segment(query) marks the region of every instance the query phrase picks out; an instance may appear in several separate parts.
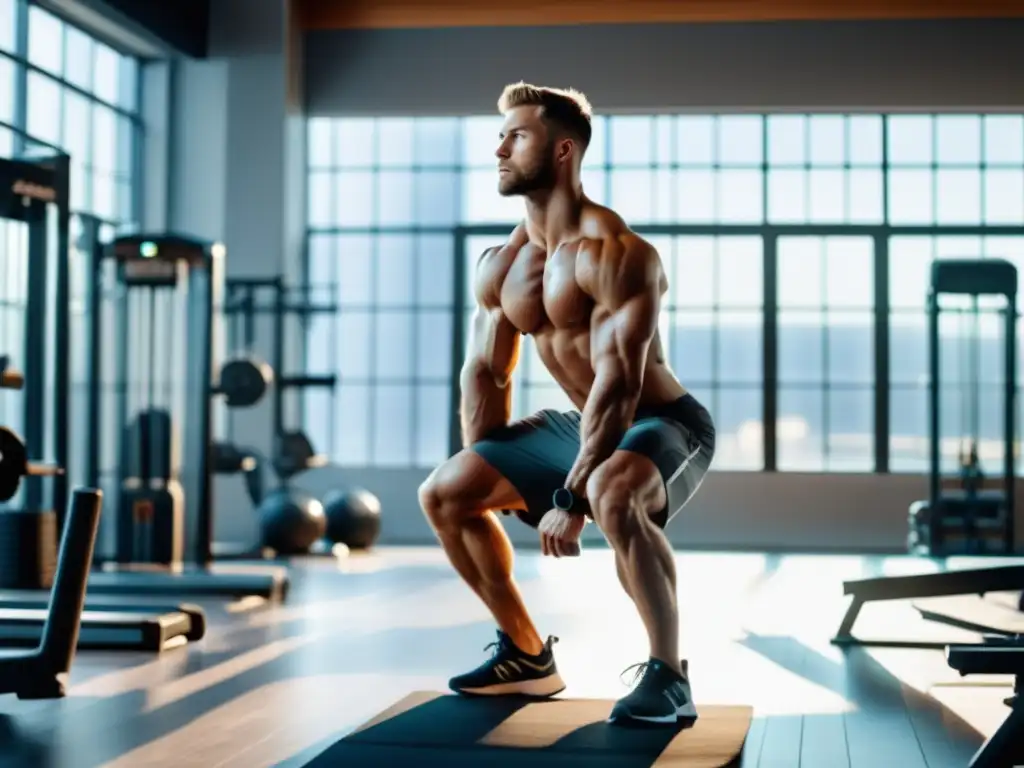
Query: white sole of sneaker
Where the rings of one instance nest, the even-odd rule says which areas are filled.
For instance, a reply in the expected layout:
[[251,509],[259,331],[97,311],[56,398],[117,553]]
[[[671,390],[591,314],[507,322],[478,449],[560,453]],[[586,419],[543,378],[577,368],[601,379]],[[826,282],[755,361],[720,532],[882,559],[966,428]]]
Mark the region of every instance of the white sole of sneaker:
[[514,682],[508,682],[477,688],[462,688],[456,692],[476,696],[497,696],[520,695],[532,697],[545,698],[553,696],[564,690],[566,686],[558,673],[543,678]]
[[664,724],[674,724],[680,721],[692,722],[697,720],[698,716],[696,708],[692,701],[676,709],[675,714],[662,716],[643,716],[629,715],[617,717],[608,717],[607,723],[636,722]]

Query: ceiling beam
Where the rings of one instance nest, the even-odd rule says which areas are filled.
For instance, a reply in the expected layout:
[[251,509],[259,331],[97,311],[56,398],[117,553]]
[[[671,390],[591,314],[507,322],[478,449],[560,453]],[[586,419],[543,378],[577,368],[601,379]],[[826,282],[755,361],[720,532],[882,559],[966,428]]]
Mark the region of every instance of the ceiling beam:
[[295,0],[302,25],[307,29],[367,29],[487,26],[541,26],[581,24],[667,23],[856,20],[1003,18],[1024,17],[1024,3],[1019,0],[517,0],[513,3],[488,4],[479,0],[308,0]]

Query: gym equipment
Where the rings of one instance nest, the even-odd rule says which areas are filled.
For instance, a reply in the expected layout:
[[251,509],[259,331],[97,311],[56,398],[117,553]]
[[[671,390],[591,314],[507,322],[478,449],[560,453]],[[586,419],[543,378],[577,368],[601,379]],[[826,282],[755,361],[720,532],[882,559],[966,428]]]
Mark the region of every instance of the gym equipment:
[[913,602],[912,607],[925,619],[985,635],[990,634],[1015,635],[1024,633],[1024,614],[1019,611],[1016,606],[999,600],[1001,595],[987,596],[965,595],[921,598]]
[[[974,549],[1012,552],[1014,544],[1014,427],[1016,376],[1016,314],[1017,270],[1007,261],[995,259],[974,260],[938,260],[933,265],[928,299],[930,378],[929,384],[930,446],[929,500],[912,505],[909,543],[911,553],[936,555]],[[960,488],[947,489],[941,476],[939,406],[939,299],[942,294],[966,295],[973,298],[985,295],[1004,296],[1005,345],[1002,402],[1003,427],[1002,482],[996,489],[981,488],[976,437],[962,453]],[[852,598],[832,643],[843,646],[857,645],[887,647],[942,648],[950,643],[908,640],[866,639],[855,636],[852,630],[862,608],[867,602],[961,595],[983,595],[999,592],[1021,592],[1020,604],[1024,609],[1024,566],[1013,565],[946,571],[937,573],[845,581],[844,594]],[[977,404],[977,376],[971,373],[969,380]]]
[[969,764],[968,768],[999,768],[1024,763],[1024,638],[1018,636],[1011,638],[990,638],[982,645],[951,645],[946,650],[947,664],[964,676],[975,674],[1010,675],[1014,677],[1013,695],[1004,702],[1010,707],[1010,713],[1000,727],[977,751]]
[[[178,647],[202,637],[202,631],[195,626],[189,614],[179,611],[156,613],[152,607],[146,606],[141,610],[134,611],[119,607],[112,611],[104,611],[85,609],[82,614],[77,646],[81,650],[113,650],[159,652]],[[33,646],[38,643],[44,631],[48,611],[35,608],[0,608],[0,648]]]
[[139,412],[127,428],[122,443],[120,495],[118,501],[116,560],[120,563],[154,563],[170,566],[180,563],[183,554],[184,516],[184,493],[171,462],[174,440],[172,418],[167,411],[151,409]]
[[0,355],[0,389],[10,389],[19,390],[23,388],[24,384],[24,377],[22,373],[11,366],[10,359],[8,355]]
[[260,402],[274,382],[274,371],[268,364],[252,356],[230,359],[220,369],[219,382],[212,390],[213,394],[223,395],[228,406],[232,408],[251,407]]
[[[218,383],[212,390],[214,394],[223,395],[227,406],[232,408],[251,407],[260,402],[274,382],[275,369],[251,352],[234,355],[222,365],[218,378]],[[229,280],[225,285],[225,298],[224,315],[233,319],[236,308],[240,309],[242,324],[242,347],[250,351],[255,345],[255,326],[252,305],[255,298],[251,292],[243,294],[240,300],[241,308],[234,294],[233,284]]]
[[287,484],[294,476],[310,469],[326,466],[328,462],[327,457],[316,453],[308,436],[299,430],[281,432],[276,435],[273,459],[273,467],[281,483]]
[[[224,248],[178,235],[142,235],[117,238],[93,249],[89,273],[91,278],[85,305],[90,319],[87,379],[89,385],[88,458],[85,476],[92,483],[112,473],[132,493],[118,493],[112,517],[118,528],[116,552],[96,558],[102,572],[94,573],[89,582],[90,594],[181,595],[239,597],[253,595],[279,600],[287,593],[288,577],[284,568],[256,567],[235,573],[211,569],[213,519],[211,483],[214,456],[211,413],[215,307],[220,305]],[[121,459],[117,468],[100,468],[99,457],[112,455]],[[114,381],[125,383],[112,394],[106,381],[112,369]],[[101,444],[101,436],[121,441],[121,447]],[[103,328],[104,318],[113,318],[109,332]],[[161,525],[152,525],[162,513]]]
[[75,656],[85,595],[87,579],[97,535],[102,505],[102,494],[99,490],[78,488],[74,492],[62,535],[57,569],[46,618],[38,645],[32,651],[0,652],[0,693],[13,693],[21,699],[47,699],[64,697],[67,677]]
[[292,486],[290,481],[303,471],[326,464],[326,457],[316,454],[308,437],[301,431],[279,432],[275,438],[274,453],[272,464],[280,485],[256,504],[256,512],[260,519],[261,539],[261,550],[268,550],[276,556],[289,556],[309,554],[312,546],[325,536],[328,526],[323,505],[314,497]]
[[243,450],[232,443],[224,442],[215,442],[212,447],[213,451],[211,464],[215,475],[228,476],[242,474],[247,492],[253,507],[258,507],[264,497],[264,470],[266,463],[258,453],[247,449]]
[[212,463],[215,474],[233,475],[239,473],[252,472],[258,464],[258,457],[254,452],[243,450],[232,443],[220,442],[214,442],[212,449]]
[[16,495],[23,477],[42,477],[59,475],[64,472],[60,467],[53,465],[29,462],[25,445],[21,438],[11,430],[5,427],[0,427],[0,501],[8,501]]
[[57,517],[53,511],[8,510],[0,515],[0,588],[19,589],[49,589],[52,585],[56,567],[58,542]]
[[[273,385],[272,419],[273,459],[275,470],[283,482],[299,472],[326,464],[326,459],[316,454],[307,436],[299,430],[287,430],[284,425],[284,397],[291,392],[301,393],[310,389],[334,389],[338,378],[333,375],[282,375],[287,366],[285,350],[287,339],[286,319],[291,316],[305,317],[314,313],[333,313],[338,310],[334,304],[315,305],[303,300],[289,301],[289,290],[281,276],[270,278],[236,278],[226,281],[223,310],[232,344],[250,350],[257,345],[256,321],[259,316],[269,315],[272,321],[270,363],[264,363],[251,352],[225,365],[237,364],[239,380],[245,376],[256,378],[251,368],[259,368],[264,371],[264,378],[277,376],[268,380],[268,386]],[[222,372],[220,385],[215,392],[225,389]]]
[[[0,374],[0,388],[22,390],[16,415],[5,415],[8,424],[18,435],[28,457],[45,456],[59,467],[68,468],[69,446],[67,425],[71,396],[69,371],[70,305],[69,181],[70,157],[58,148],[36,141],[19,130],[8,127],[31,152],[16,159],[0,159],[0,219],[7,219],[8,247],[0,250],[0,269],[11,296],[19,296],[20,300],[0,306],[0,326],[18,338],[18,348],[2,350],[6,356]],[[68,482],[66,474],[35,474],[36,465],[25,465],[31,474],[19,474],[21,465],[14,445],[14,461],[3,468],[3,497],[26,510],[54,509],[61,531],[68,506]],[[16,370],[11,360],[21,361],[23,368]]]
[[1014,592],[1024,590],[1024,564],[973,569],[955,570],[937,573],[891,577],[881,577],[844,582],[844,594],[852,597],[836,635],[832,640],[833,644],[843,646],[899,647],[916,648],[944,648],[950,643],[942,641],[899,641],[884,639],[864,639],[853,634],[853,627],[865,603],[894,600],[961,595],[983,595],[999,592]]
[[[301,430],[286,428],[284,424],[285,396],[312,388],[333,388],[336,384],[336,376],[279,375],[287,366],[285,352],[286,334],[285,319],[294,315],[302,316],[314,312],[333,312],[336,308],[331,305],[311,306],[307,301],[289,302],[287,289],[281,276],[267,279],[235,279],[227,281],[223,313],[227,321],[232,345],[251,350],[257,343],[256,324],[259,317],[268,314],[273,324],[269,336],[270,368],[279,373],[273,383],[271,407],[271,442],[269,461],[255,451],[246,451],[258,465],[244,474],[248,493],[260,521],[261,539],[256,547],[218,546],[221,556],[258,558],[311,554],[310,548],[324,536],[326,525],[322,505],[316,499],[292,486],[293,479],[301,473],[327,464],[327,457],[317,453],[308,435]],[[278,485],[267,494],[263,493],[266,469],[273,470]],[[232,458],[224,461],[224,468],[235,474]]]
[[328,528],[324,507],[318,499],[295,489],[281,488],[274,491],[264,498],[258,509],[260,518],[262,544],[281,556],[299,555],[307,553],[314,543],[324,536]]
[[[69,465],[68,413],[71,402],[69,376],[73,353],[78,366],[89,345],[70,346],[70,247],[68,233],[68,156],[60,154],[32,163],[0,161],[0,215],[26,223],[27,249],[7,249],[3,271],[9,280],[23,275],[26,282],[15,291],[28,298],[22,306],[4,307],[4,312],[19,312],[17,325],[25,330],[18,358],[25,360],[24,372],[15,370],[8,355],[0,359],[0,387],[22,389],[15,430],[5,430],[0,438],[6,501],[17,497],[17,508],[0,511],[0,581],[6,586],[36,590],[52,586],[52,593],[29,591],[33,604],[7,606],[18,610],[0,613],[0,645],[39,644],[36,652],[12,654],[0,651],[0,657],[15,665],[13,679],[4,665],[2,687],[23,694],[35,686],[44,695],[62,695],[63,682],[77,645],[109,647],[152,623],[149,617],[120,615],[118,622],[97,611],[82,612],[82,600],[94,551],[101,505],[100,491],[79,491],[70,505],[67,499],[67,475],[81,476],[81,464]],[[191,623],[187,631],[194,637],[205,627],[195,613],[178,612]],[[53,457],[53,466],[32,464],[26,459],[45,454]],[[28,183],[34,195],[8,195],[23,182]],[[86,224],[83,216],[83,230],[97,231],[98,223]],[[90,458],[84,449],[74,455],[80,462]],[[165,635],[175,623],[164,619]],[[145,647],[145,643],[129,643],[129,647]],[[88,485],[99,488],[98,479]]]
[[[932,266],[928,305],[930,373],[928,395],[930,452],[929,499],[915,502],[909,509],[908,549],[913,553],[940,557],[963,554],[1010,554],[1014,549],[1016,362],[1016,314],[1017,270],[1010,262],[999,259],[937,260]],[[941,434],[941,377],[939,323],[940,313],[953,311],[941,303],[943,295],[968,296],[972,307],[964,314],[971,321],[961,340],[960,367],[967,391],[961,415],[969,435],[961,437],[958,475],[952,488],[943,476],[940,460]],[[1000,397],[1002,413],[1001,478],[988,482],[979,457],[980,423],[980,336],[978,303],[980,296],[1003,297],[1006,308],[1002,309],[1004,350],[1001,393],[992,386],[984,397]]]
[[[112,596],[86,597],[85,601],[78,648],[94,650],[129,650],[158,652],[202,639],[205,635],[207,624],[205,610],[194,604],[148,603],[137,598]],[[39,634],[42,623],[38,619],[38,612],[46,607],[46,593],[0,590],[0,647],[21,645]]]
[[324,500],[323,507],[326,517],[326,538],[333,543],[343,544],[352,549],[367,549],[373,546],[379,536],[381,527],[381,504],[375,495],[363,489],[350,489],[329,493]]
[[[201,638],[205,631],[205,615],[198,607],[174,607],[140,606],[136,603],[114,608],[109,602],[105,606],[87,607],[81,615],[78,647],[105,650],[119,649],[149,651],[159,651]],[[57,565],[57,516],[49,511],[17,510],[0,514],[0,587],[22,590],[34,590],[51,587]],[[46,601],[36,594],[15,593],[0,601],[0,647],[34,646],[40,641],[47,620]],[[146,493],[153,493],[153,489],[145,488]]]

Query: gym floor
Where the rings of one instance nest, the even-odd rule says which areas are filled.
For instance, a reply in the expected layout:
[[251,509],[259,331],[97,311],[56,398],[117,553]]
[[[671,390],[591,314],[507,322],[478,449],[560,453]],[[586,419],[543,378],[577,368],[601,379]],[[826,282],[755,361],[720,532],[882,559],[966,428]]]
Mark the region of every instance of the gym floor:
[[[157,654],[78,652],[67,699],[54,702],[0,700],[0,766],[83,768],[299,766],[413,690],[444,690],[448,676],[480,663],[495,630],[485,610],[461,583],[437,548],[388,548],[343,560],[309,559],[295,564],[292,593],[284,605],[206,603],[211,628],[202,642]],[[941,651],[886,649],[840,651],[828,642],[844,610],[842,580],[899,571],[906,558],[701,553],[677,553],[684,642],[698,704],[750,704],[756,711],[742,766],[960,768],[1007,714],[1005,679],[961,678],[947,666]],[[647,657],[643,631],[616,579],[610,551],[591,548],[578,560],[551,560],[531,551],[518,554],[516,574],[542,634],[557,634],[556,658],[568,685],[565,696],[614,699],[627,692],[625,668]],[[971,640],[973,636],[922,621],[907,604],[865,608],[858,631]]]

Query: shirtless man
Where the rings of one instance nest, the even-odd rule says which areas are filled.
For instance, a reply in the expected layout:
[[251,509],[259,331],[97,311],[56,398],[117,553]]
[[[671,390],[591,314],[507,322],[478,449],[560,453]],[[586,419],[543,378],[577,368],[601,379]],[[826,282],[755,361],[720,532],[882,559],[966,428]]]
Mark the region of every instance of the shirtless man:
[[[587,199],[580,183],[581,163],[591,137],[590,107],[582,94],[520,83],[506,87],[497,104],[505,119],[497,150],[499,194],[525,198],[526,216],[504,245],[486,250],[477,262],[474,282],[477,305],[461,380],[461,414],[464,449],[437,468],[420,488],[420,502],[453,566],[493,614],[499,628],[493,656],[475,670],[451,679],[450,687],[461,694],[552,696],[564,689],[551,649],[556,638],[541,639],[512,577],[513,548],[494,510],[511,513],[539,531],[542,553],[556,557],[579,554],[579,536],[589,519],[596,523],[614,551],[619,580],[636,607],[649,637],[650,653],[633,691],[615,704],[608,720],[666,723],[696,719],[685,663],[679,659],[675,572],[672,550],[662,528],[698,489],[714,453],[714,425],[707,411],[684,389],[667,364],[658,334],[659,305],[668,285],[658,253],[612,211]],[[521,335],[532,335],[541,360],[578,409],[563,413],[548,409],[510,424],[512,374],[518,358]]]

